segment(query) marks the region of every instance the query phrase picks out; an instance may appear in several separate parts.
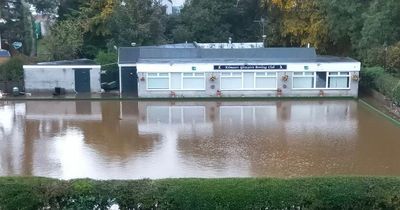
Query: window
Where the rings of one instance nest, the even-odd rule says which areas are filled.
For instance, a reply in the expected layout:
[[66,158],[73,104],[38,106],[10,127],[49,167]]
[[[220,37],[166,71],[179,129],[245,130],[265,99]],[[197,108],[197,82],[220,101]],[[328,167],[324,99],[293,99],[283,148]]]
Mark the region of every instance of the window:
[[293,72],[293,88],[296,89],[346,89],[350,87],[350,72]]
[[176,90],[181,89],[182,85],[182,73],[171,73],[171,89]]
[[237,90],[242,89],[242,73],[240,72],[225,72],[221,73],[221,89],[224,90]]
[[329,72],[328,77],[328,88],[332,88],[343,89],[349,88],[350,80],[350,73],[348,72]]
[[275,72],[258,72],[256,73],[255,82],[255,88],[258,89],[276,89],[277,87],[277,73]]
[[316,72],[316,88],[325,88],[327,87],[326,83],[327,81],[327,72]]
[[293,75],[293,89],[309,89],[314,88],[314,80],[315,72],[294,72]]
[[183,73],[183,90],[205,90],[205,74],[203,73]]
[[147,73],[147,88],[150,89],[169,89],[169,73]]
[[254,79],[254,73],[252,72],[247,72],[243,73],[243,88],[246,89],[253,89],[254,87],[255,80]]

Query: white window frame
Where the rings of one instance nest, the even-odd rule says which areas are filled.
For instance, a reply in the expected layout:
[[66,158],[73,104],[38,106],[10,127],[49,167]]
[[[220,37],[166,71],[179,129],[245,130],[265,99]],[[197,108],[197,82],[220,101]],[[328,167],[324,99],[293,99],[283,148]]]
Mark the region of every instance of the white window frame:
[[[243,76],[243,72],[232,72],[233,71],[229,72],[220,72],[220,89],[223,90],[231,91],[232,90],[244,90],[243,87],[244,86],[243,83],[244,83]],[[238,88],[234,89],[223,89],[222,87],[223,81],[222,83],[223,78],[227,78],[225,79],[232,78],[240,78],[241,80],[241,88],[237,89]],[[236,74],[240,73],[240,77],[239,75],[234,75],[234,73],[236,73]],[[223,75],[226,74],[230,74],[229,76],[227,75]]]
[[[316,86],[316,72],[312,71],[313,72],[309,71],[305,71],[303,72],[293,72],[292,75],[292,89],[297,90],[313,90],[317,88],[315,88]],[[294,79],[297,78],[313,78],[313,87],[311,88],[295,88],[294,85]],[[313,75],[306,75],[306,73],[313,73]],[[302,75],[294,75],[297,73],[302,73]],[[319,87],[318,89],[320,89]]]
[[[255,72],[254,77],[254,90],[277,90],[278,88],[278,82],[277,77],[278,73],[277,72],[273,72],[267,71],[265,72]],[[257,81],[256,79],[259,78],[275,78],[275,87],[273,88],[259,88],[255,87],[257,86]],[[261,76],[257,76],[257,73],[263,73],[265,74]],[[270,76],[267,74],[272,74],[270,73],[274,73],[274,76]]]
[[[292,75],[292,89],[295,90],[350,90],[351,88],[351,72],[349,71],[327,71],[326,74],[326,84],[324,88],[318,88],[316,87],[317,77],[317,73],[318,71],[301,71],[296,72],[293,72]],[[347,77],[349,80],[349,84],[347,88],[329,88],[329,78],[332,77]],[[295,88],[293,87],[295,78],[300,78],[302,77],[313,77],[314,79],[312,88]],[[305,75],[305,73],[311,73],[309,72],[313,73],[313,76],[309,75]],[[332,73],[338,73],[338,75],[329,75]],[[294,75],[297,73],[302,73],[302,75]]]
[[[147,72],[146,75],[146,90],[149,91],[194,91],[201,90],[205,91],[206,89],[206,74],[203,72],[178,72],[181,76],[181,84],[179,89],[174,88],[170,88],[172,87],[171,82],[172,82],[171,78],[171,74],[169,71],[168,73],[164,72]],[[204,82],[203,88],[201,89],[183,89],[183,82],[184,78],[202,78]],[[168,78],[168,85],[169,85],[167,89],[159,89],[149,88],[148,85],[148,80],[154,78]],[[168,74],[168,76],[160,76],[160,74]],[[184,74],[191,74],[191,76],[184,76]],[[152,74],[157,74],[157,76],[149,76]],[[202,74],[201,76],[195,75],[197,74]]]
[[[346,90],[351,89],[351,73],[347,71],[341,71],[339,72],[327,72],[327,89],[333,89],[342,90]],[[339,78],[347,78],[348,80],[348,87],[344,88],[329,88],[329,80],[331,77],[336,78],[334,77]],[[331,73],[337,73],[337,75],[331,75]]]
[[[204,72],[182,72],[181,75],[181,89],[179,90],[186,91],[203,90],[206,90],[206,76]],[[203,88],[199,89],[184,89],[183,87],[185,78],[189,79],[193,79],[193,78],[197,79],[202,78],[203,80]],[[185,76],[185,74],[191,74],[191,76]],[[201,76],[197,76],[196,74],[202,74]]]
[[[170,73],[161,72],[157,72],[151,73],[153,72],[150,72],[146,73],[146,90],[151,91],[161,91],[170,90],[171,84]],[[151,79],[159,79],[161,78],[165,79],[166,77],[168,80],[168,88],[159,88],[157,89],[153,88],[149,88],[148,84],[149,84],[148,80]],[[157,74],[157,76],[150,76],[150,74]],[[167,76],[160,76],[160,74],[167,74]]]
[[[277,90],[278,88],[278,72],[276,71],[265,71],[237,72],[231,71],[229,72],[220,72],[220,90],[231,91],[250,90]],[[223,81],[222,83],[223,78],[240,78],[241,80],[241,88],[237,89],[223,89],[222,86]],[[275,78],[275,88],[256,88],[256,79],[259,78]],[[253,73],[253,87],[251,88],[244,88],[244,74],[246,73]],[[257,73],[264,73],[264,75],[262,76],[257,76]],[[267,75],[270,74],[272,73],[276,74],[273,76]],[[239,73],[242,75],[234,75],[234,73]],[[228,73],[231,75],[224,75],[222,74],[227,74]]]

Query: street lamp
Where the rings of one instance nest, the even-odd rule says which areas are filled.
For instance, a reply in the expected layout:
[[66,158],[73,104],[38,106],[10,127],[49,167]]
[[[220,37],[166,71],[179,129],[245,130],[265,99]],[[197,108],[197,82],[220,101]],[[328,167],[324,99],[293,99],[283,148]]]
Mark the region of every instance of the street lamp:
[[267,23],[265,18],[263,17],[261,17],[260,20],[257,20],[253,21],[259,23],[262,27],[262,32],[263,46],[265,47],[267,46],[267,42],[266,41],[267,35],[265,33],[265,27]]

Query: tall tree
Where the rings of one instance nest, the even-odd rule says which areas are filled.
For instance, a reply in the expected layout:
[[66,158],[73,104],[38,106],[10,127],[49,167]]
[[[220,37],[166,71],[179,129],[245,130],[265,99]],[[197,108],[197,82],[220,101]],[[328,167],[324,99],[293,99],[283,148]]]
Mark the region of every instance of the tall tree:
[[79,22],[72,20],[63,20],[65,21],[60,21],[52,27],[50,35],[45,38],[45,46],[51,55],[50,60],[66,60],[71,59],[78,58],[81,52],[83,44],[83,32],[82,27]]
[[23,47],[22,49],[25,54],[31,54],[33,39],[32,26],[31,15],[28,9],[28,5],[22,0],[2,0],[0,3],[0,32],[2,39],[10,44],[17,41],[23,43]]
[[282,36],[286,42],[285,45],[296,46],[304,46],[309,43],[323,52],[326,51],[329,40],[328,29],[326,23],[325,15],[320,11],[320,0],[263,0],[263,6],[267,8],[275,8],[280,10],[282,15],[282,27],[280,31]]
[[165,7],[158,1],[150,0],[124,0],[125,4],[119,5],[114,9],[111,18],[107,27],[109,28],[111,35],[109,45],[126,46],[130,46],[133,42],[139,45],[152,45],[165,43],[166,40],[164,35],[166,19]]
[[260,40],[260,27],[254,21],[266,15],[266,10],[259,7],[261,1],[257,0],[228,0],[224,1],[204,0],[191,0],[186,3],[181,13],[176,26],[172,31],[174,39],[174,42],[191,41],[208,42],[227,42],[228,37],[232,37],[235,41],[251,41]]

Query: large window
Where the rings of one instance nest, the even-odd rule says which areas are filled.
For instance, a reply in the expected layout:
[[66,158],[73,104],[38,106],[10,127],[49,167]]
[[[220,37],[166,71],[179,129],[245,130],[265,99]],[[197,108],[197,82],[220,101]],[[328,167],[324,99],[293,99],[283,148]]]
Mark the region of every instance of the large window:
[[309,89],[314,88],[314,81],[315,73],[313,72],[294,72],[293,75],[293,89]]
[[237,90],[242,89],[242,73],[240,72],[225,72],[221,73],[221,89],[224,90]]
[[205,74],[203,73],[183,73],[183,90],[205,90]]
[[255,82],[255,88],[258,89],[276,89],[277,87],[277,73],[275,72],[258,72],[256,73]]
[[293,89],[348,89],[350,86],[350,72],[293,72]]
[[148,73],[147,76],[147,88],[150,89],[169,89],[169,73]]
[[221,90],[252,90],[261,89],[268,90],[277,88],[277,73],[275,72],[222,72],[221,75]]
[[350,82],[350,73],[348,72],[329,72],[328,77],[328,88],[332,88],[343,89],[349,88]]
[[150,90],[205,90],[205,73],[182,73],[147,73],[147,88]]

